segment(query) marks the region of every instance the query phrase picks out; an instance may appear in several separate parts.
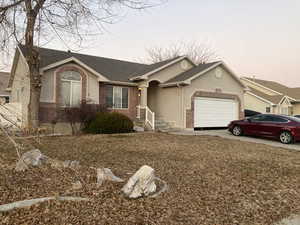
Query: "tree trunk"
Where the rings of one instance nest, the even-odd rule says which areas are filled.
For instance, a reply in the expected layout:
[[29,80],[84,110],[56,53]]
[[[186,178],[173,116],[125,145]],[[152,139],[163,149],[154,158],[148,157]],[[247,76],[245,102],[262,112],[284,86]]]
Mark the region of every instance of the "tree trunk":
[[28,123],[29,128],[37,128],[39,125],[39,110],[40,103],[41,81],[41,77],[39,71],[39,63],[40,61],[39,56],[39,52],[35,48],[33,44],[34,38],[34,30],[36,18],[36,13],[32,10],[28,10],[27,23],[25,38],[25,45],[27,49],[27,54],[26,58],[29,69],[30,92],[28,108],[28,113],[27,117]]
[[39,115],[40,97],[40,88],[37,88],[33,82],[30,82],[30,99],[28,107],[28,123],[29,127],[36,128],[39,126]]

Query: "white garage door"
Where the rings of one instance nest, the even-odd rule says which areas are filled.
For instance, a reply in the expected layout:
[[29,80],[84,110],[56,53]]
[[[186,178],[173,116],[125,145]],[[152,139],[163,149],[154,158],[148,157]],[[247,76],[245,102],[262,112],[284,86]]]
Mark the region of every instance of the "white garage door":
[[230,121],[238,119],[238,104],[236,101],[228,99],[206,98],[202,98],[198,97],[200,98],[195,98],[194,105],[194,127],[227,127]]

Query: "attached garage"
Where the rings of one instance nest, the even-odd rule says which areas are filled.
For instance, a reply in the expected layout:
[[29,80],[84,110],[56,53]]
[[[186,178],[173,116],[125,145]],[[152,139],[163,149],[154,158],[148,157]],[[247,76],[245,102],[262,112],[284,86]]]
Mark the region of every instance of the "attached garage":
[[230,121],[239,119],[239,104],[237,100],[231,99],[214,98],[196,97],[194,100],[194,128],[204,128],[223,127],[227,127]]

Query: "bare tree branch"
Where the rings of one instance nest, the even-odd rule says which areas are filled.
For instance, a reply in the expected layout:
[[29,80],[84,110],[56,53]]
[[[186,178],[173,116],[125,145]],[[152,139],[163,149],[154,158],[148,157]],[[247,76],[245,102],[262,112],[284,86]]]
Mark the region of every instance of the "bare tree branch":
[[155,63],[166,60],[185,55],[189,57],[195,64],[202,64],[214,61],[219,60],[219,58],[214,50],[208,45],[203,43],[199,43],[194,41],[195,42],[182,42],[170,44],[169,46],[164,47],[160,47],[156,46],[146,49],[147,55],[145,61],[149,63]]

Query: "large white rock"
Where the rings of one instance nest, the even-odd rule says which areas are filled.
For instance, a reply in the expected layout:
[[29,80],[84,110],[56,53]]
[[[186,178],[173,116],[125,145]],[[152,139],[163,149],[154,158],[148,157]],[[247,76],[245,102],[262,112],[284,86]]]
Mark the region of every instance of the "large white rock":
[[107,180],[115,182],[123,182],[124,180],[114,175],[112,171],[108,168],[97,168],[97,185],[100,186],[102,185],[103,181]]
[[144,165],[132,176],[124,186],[122,190],[125,195],[130,198],[137,198],[145,196],[148,196],[155,192],[156,190],[155,178],[154,169],[146,165]]
[[16,167],[16,171],[23,171],[27,169],[29,165],[30,166],[38,166],[42,164],[43,162],[47,161],[47,157],[40,152],[40,150],[36,149],[29,151],[24,153],[21,157],[17,163]]

